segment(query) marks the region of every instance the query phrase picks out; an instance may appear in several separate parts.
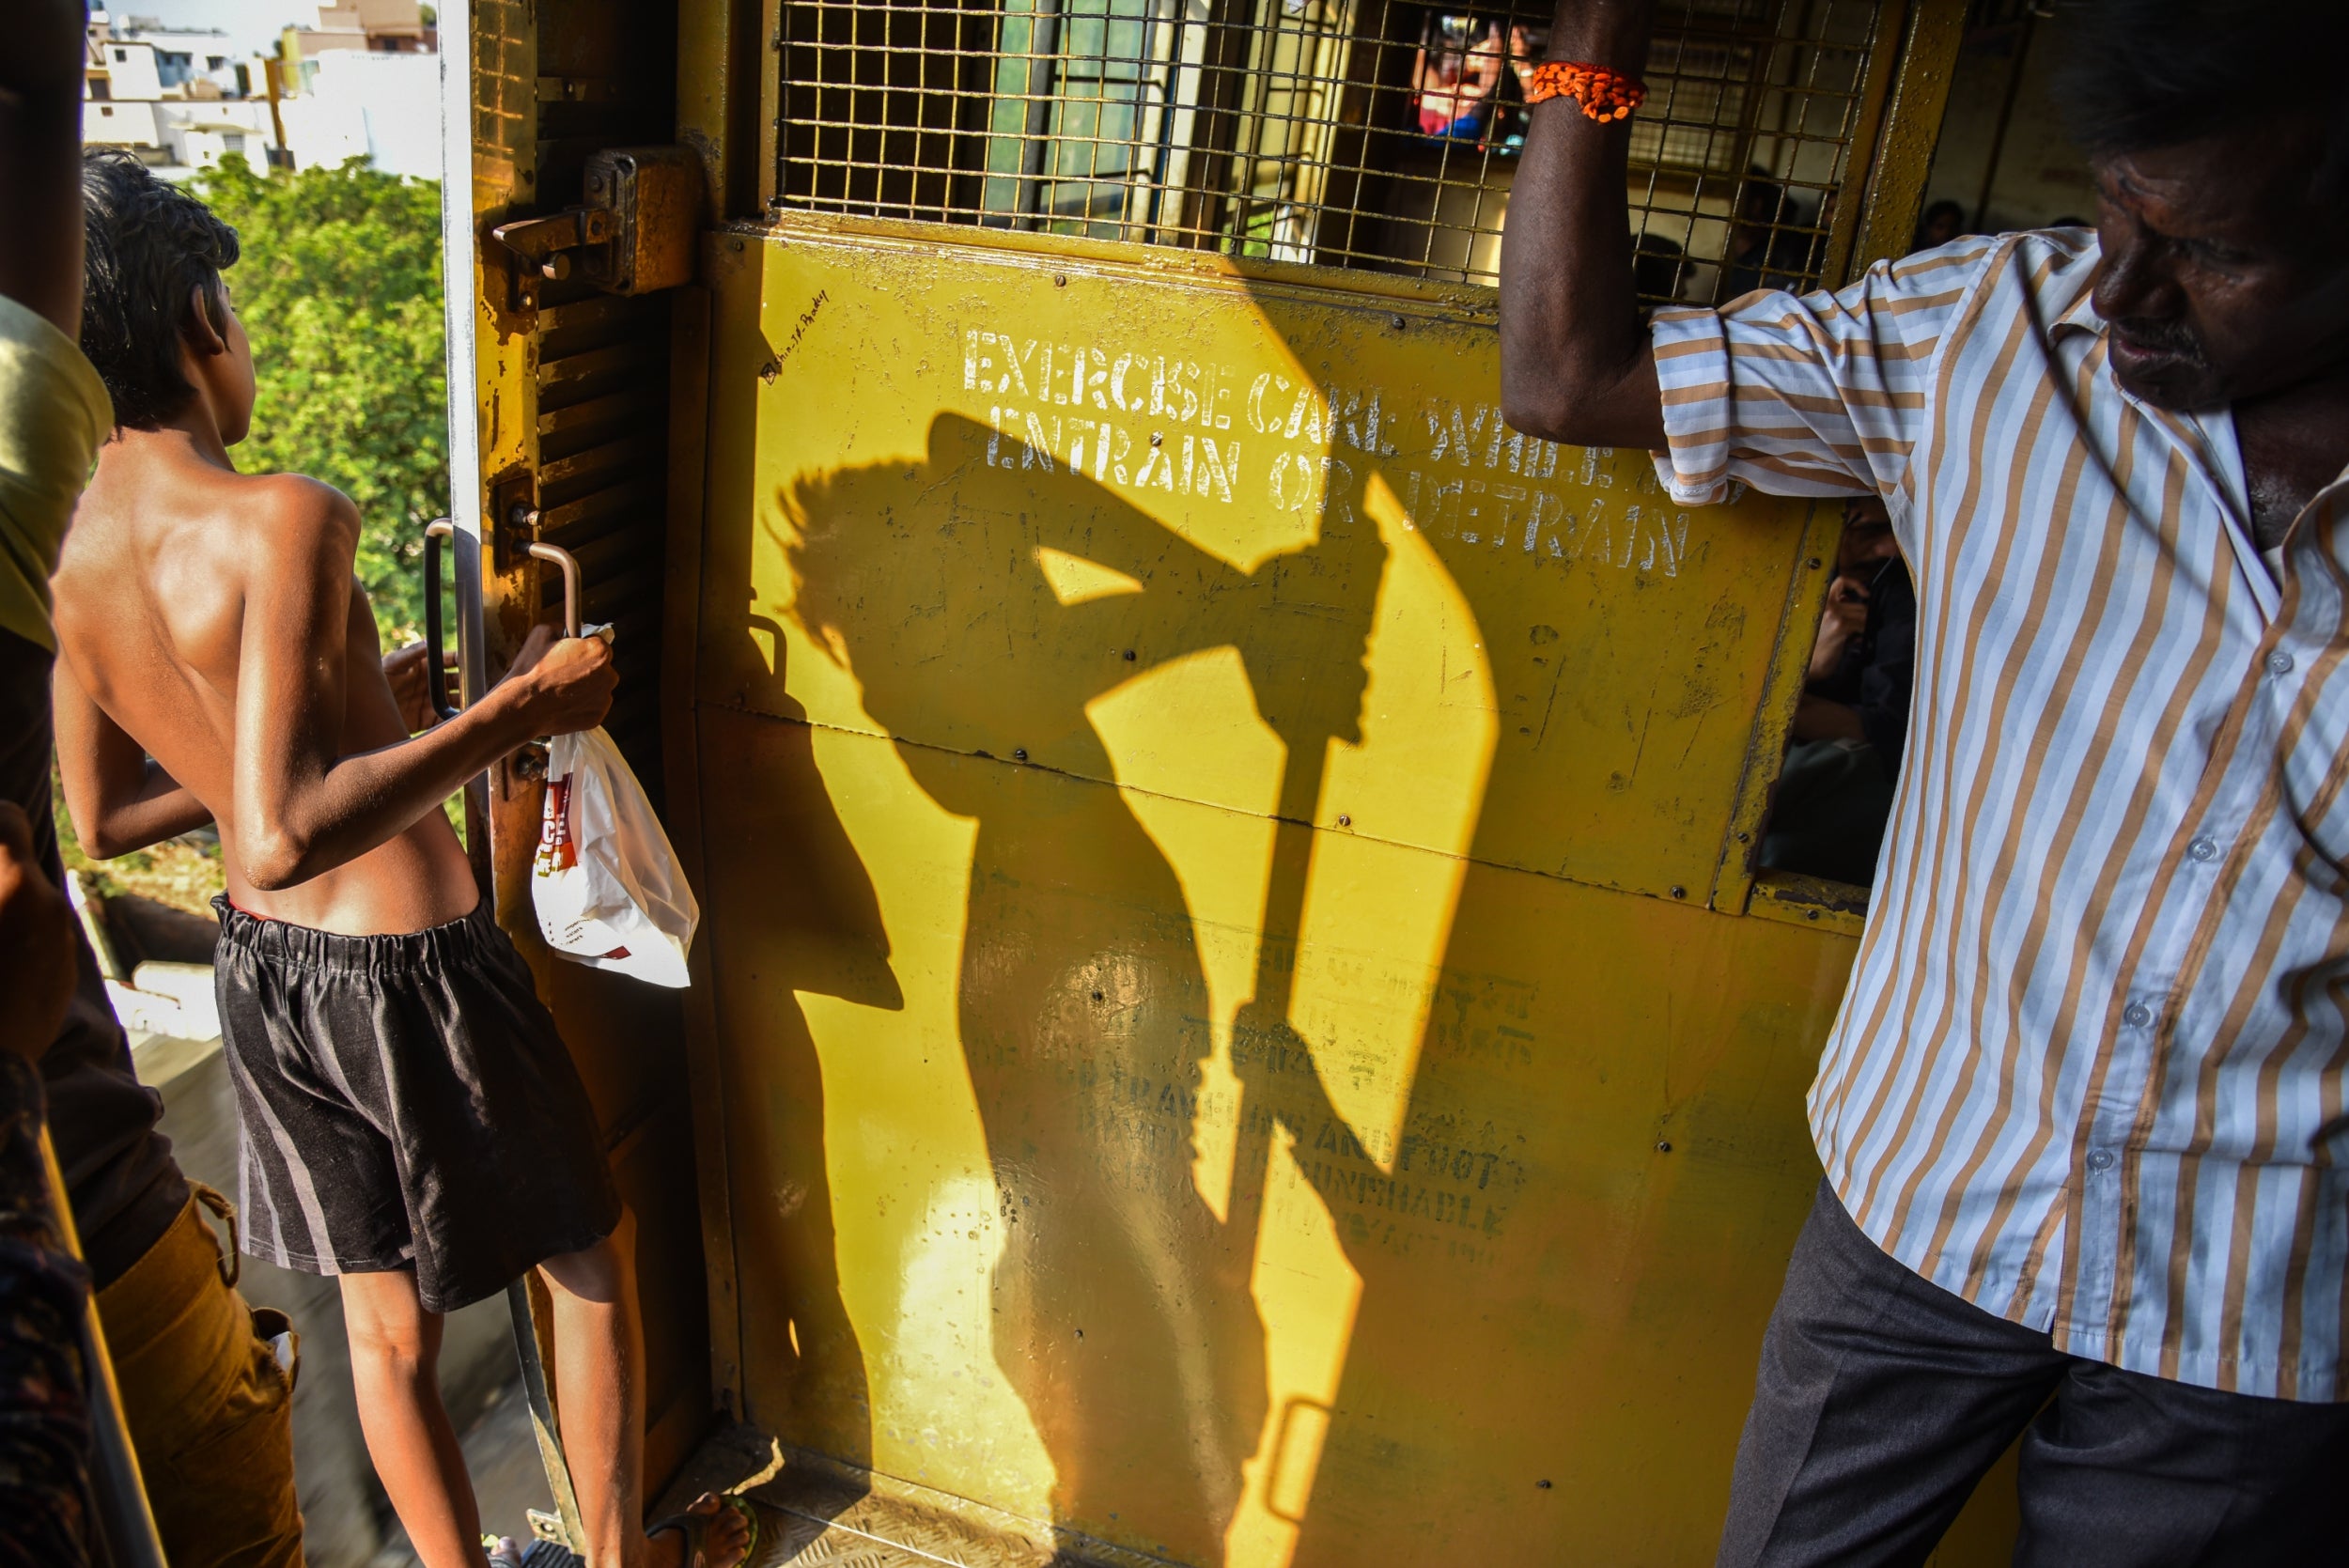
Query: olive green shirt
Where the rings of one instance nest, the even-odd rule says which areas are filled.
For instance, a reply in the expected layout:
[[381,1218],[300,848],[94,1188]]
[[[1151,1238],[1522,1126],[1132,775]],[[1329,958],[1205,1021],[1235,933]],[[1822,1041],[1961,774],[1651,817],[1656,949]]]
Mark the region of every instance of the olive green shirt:
[[79,494],[88,480],[101,442],[113,430],[112,405],[101,380],[76,344],[44,318],[6,296],[0,296],[0,627],[54,652],[49,583]]

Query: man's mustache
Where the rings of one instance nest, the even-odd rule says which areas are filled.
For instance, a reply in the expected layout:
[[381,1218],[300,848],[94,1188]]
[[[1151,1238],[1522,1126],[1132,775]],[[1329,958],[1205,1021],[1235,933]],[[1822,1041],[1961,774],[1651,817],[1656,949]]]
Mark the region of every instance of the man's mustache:
[[2135,318],[2121,318],[2108,323],[2112,332],[2135,349],[2169,354],[2200,364],[2203,356],[2199,340],[2190,329],[2179,322]]

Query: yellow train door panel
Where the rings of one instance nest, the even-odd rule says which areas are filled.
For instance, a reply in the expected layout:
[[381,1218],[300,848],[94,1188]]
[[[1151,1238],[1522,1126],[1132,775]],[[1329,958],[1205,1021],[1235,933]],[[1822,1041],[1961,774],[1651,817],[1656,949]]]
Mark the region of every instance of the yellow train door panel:
[[1788,605],[1804,582],[1803,507],[1772,502],[1688,513],[1659,496],[1645,455],[1555,450],[1500,425],[1489,303],[1423,287],[1351,296],[1098,247],[957,246],[930,236],[808,221],[714,241],[710,444],[695,659],[695,757],[746,1418],[796,1445],[1180,1562],[1693,1561],[1717,1523],[1761,1325],[1815,1172],[1797,1108],[1848,962],[1849,938],[1703,908],[1734,835]]

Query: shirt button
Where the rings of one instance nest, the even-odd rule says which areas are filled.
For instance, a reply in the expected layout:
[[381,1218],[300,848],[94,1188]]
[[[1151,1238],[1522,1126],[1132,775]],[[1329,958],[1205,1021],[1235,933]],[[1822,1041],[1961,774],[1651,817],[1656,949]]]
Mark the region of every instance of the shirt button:
[[2141,1001],[2132,1001],[2124,1010],[2123,1017],[2126,1023],[2132,1027],[2142,1028],[2151,1023],[2153,1018],[2152,1009]]
[[2280,647],[2270,652],[2265,659],[2265,666],[2270,673],[2279,676],[2289,673],[2295,668],[2295,661],[2291,654]]
[[2195,861],[2207,862],[2215,859],[2219,851],[2215,840],[2206,835],[2191,841],[2187,847],[2187,852]]
[[2099,1147],[2090,1150],[2087,1156],[2086,1162],[2091,1170],[2102,1172],[2111,1168],[2116,1158],[2110,1150]]

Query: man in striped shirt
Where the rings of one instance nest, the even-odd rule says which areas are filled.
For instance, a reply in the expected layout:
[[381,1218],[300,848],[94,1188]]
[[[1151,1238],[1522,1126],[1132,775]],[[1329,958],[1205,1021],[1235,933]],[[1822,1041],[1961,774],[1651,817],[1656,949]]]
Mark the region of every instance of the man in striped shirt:
[[[1504,406],[1517,427],[1566,442],[1647,446],[1678,499],[1719,501],[1739,481],[1776,494],[1882,496],[1920,590],[1914,721],[1865,936],[1808,1106],[1827,1175],[1771,1323],[1733,1486],[1722,1563],[1918,1563],[1997,1455],[2021,1437],[2022,1562],[2053,1564],[2340,1562],[2349,1544],[2349,8],[2333,0],[2101,0],[2074,8],[2066,94],[2101,192],[2096,227],[1968,239],[1885,266],[1835,295],[1766,292],[1641,324],[1631,294],[1625,126],[1587,119],[1571,100],[1540,105],[1516,187],[1502,269]],[[1647,57],[1651,0],[1560,0],[1550,54],[1638,75]]]

